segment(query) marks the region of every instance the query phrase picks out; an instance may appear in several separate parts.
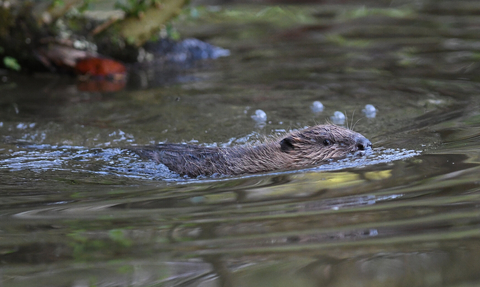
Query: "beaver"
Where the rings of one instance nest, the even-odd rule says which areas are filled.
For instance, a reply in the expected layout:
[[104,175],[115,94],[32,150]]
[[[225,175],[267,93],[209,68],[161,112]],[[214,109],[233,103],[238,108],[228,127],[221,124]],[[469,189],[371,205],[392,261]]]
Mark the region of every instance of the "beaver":
[[271,139],[258,146],[243,145],[228,148],[210,147],[182,144],[161,144],[150,147],[139,147],[132,150],[142,157],[165,165],[172,171],[184,176],[197,177],[201,175],[210,176],[215,174],[230,175],[250,174],[276,170],[289,170],[317,166],[330,159],[340,158],[352,153],[363,154],[372,147],[371,142],[361,134],[336,125],[319,125],[304,129],[291,132],[275,139]]

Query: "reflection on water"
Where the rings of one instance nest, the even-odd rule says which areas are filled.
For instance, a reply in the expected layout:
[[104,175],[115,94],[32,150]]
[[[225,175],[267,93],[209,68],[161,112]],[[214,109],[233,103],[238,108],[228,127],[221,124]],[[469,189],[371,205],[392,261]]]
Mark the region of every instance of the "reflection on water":
[[[291,7],[227,6],[197,10],[200,18],[177,20],[182,34],[208,40],[231,51],[231,56],[179,71],[174,77],[155,80],[155,84],[113,93],[82,92],[75,88],[75,82],[69,78],[8,76],[7,82],[0,85],[0,256],[1,286],[479,286],[480,188],[480,109],[478,76],[479,6],[476,2],[440,1],[409,6],[409,1],[388,1],[386,8],[381,1],[372,1],[359,8],[358,3]],[[347,116],[345,123],[371,140],[375,151],[366,157],[351,157],[311,169],[234,177],[184,179],[170,172],[163,166],[139,159],[126,147],[167,142],[228,146],[257,143],[272,134],[324,122],[338,110]],[[266,112],[267,119],[260,126],[251,117],[257,109]],[[364,116],[365,105],[375,106],[375,117]],[[149,75],[132,75],[132,79],[153,78]],[[321,102],[323,109],[311,109],[315,102]]]

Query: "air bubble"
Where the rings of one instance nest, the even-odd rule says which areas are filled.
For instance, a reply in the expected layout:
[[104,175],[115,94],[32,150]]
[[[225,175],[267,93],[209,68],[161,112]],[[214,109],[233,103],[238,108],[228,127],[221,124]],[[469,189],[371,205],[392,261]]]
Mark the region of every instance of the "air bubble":
[[368,103],[362,111],[368,119],[369,118],[375,118],[377,110],[376,109],[373,105],[369,104]]
[[322,112],[324,108],[323,104],[319,101],[314,101],[310,107],[312,111],[312,112],[317,113],[318,113]]
[[331,118],[332,122],[335,124],[343,125],[345,122],[345,116],[342,112],[338,111],[337,110]]
[[267,114],[262,110],[258,109],[254,112],[256,113],[250,117],[258,123],[265,123],[267,119]]

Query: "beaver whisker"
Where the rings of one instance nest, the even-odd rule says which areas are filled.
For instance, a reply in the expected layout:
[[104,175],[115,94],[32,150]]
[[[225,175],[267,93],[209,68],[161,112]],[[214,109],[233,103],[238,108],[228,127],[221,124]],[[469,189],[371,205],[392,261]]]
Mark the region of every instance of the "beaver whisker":
[[355,123],[352,128],[353,131],[356,125],[362,118],[359,118]]
[[353,123],[355,112],[355,108],[352,113],[351,121],[350,125],[350,129],[353,130]]

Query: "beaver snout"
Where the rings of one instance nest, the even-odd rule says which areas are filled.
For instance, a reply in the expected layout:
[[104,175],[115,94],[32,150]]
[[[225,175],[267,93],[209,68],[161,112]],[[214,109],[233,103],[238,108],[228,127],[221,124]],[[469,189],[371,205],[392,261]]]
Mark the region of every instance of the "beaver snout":
[[357,150],[361,151],[365,151],[372,148],[372,145],[370,141],[366,138],[360,135],[356,137],[355,142],[356,142],[356,146]]

